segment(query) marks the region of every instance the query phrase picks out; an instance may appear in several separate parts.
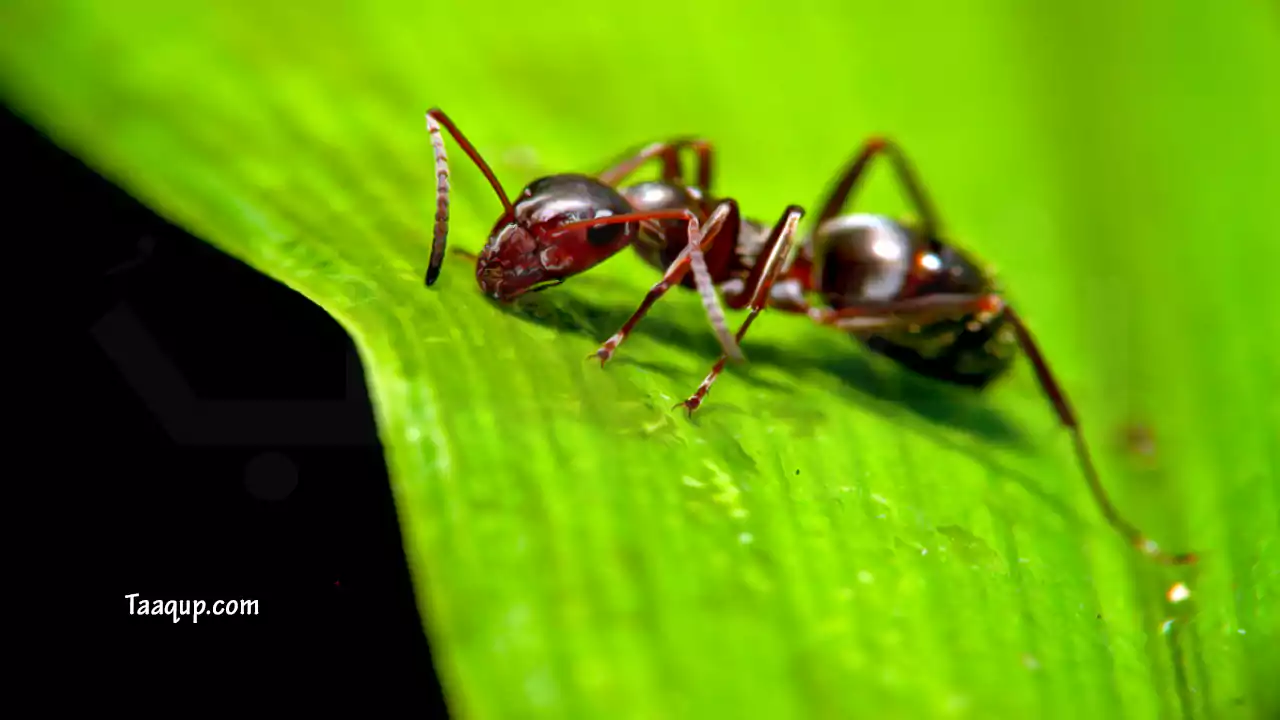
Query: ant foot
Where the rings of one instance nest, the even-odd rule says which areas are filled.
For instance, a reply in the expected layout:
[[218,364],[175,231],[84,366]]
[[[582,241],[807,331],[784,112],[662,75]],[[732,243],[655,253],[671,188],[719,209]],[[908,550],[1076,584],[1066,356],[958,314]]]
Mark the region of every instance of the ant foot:
[[600,360],[602,368],[612,356],[617,347],[625,336],[621,333],[617,333],[606,341],[598,350],[586,359],[597,358]]
[[672,409],[680,408],[682,407],[686,409],[687,415],[691,419],[694,412],[700,407],[702,400],[701,396],[697,395],[694,395],[682,402],[673,406]]
[[599,359],[602,368],[611,358],[613,353],[613,348],[608,342],[586,358],[589,360],[592,359]]
[[1134,545],[1143,553],[1159,562],[1168,565],[1190,565],[1197,564],[1201,558],[1197,553],[1191,552],[1179,554],[1169,554],[1160,549],[1158,545],[1154,540],[1147,538],[1139,538]]

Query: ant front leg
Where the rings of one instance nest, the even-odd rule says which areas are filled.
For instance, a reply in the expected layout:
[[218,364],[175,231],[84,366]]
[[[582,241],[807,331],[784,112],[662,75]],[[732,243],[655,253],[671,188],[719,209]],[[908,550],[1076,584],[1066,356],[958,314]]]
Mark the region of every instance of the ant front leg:
[[[785,211],[773,229],[747,279],[739,297],[749,295],[749,313],[735,335],[735,341],[740,345],[747,331],[755,319],[768,303],[770,290],[784,267],[792,247],[798,224],[804,214],[804,209],[792,204]],[[723,353],[692,396],[674,407],[685,407],[690,416],[699,408],[710,388],[724,368],[728,356]],[[731,307],[738,305],[735,298],[727,298]]]
[[694,150],[698,161],[695,187],[710,195],[711,190],[713,163],[713,150],[711,144],[707,141],[695,138],[681,138],[670,141],[655,143],[647,146],[628,158],[601,172],[598,177],[603,183],[616,187],[647,162],[656,158],[662,160],[663,166],[662,181],[684,183],[684,172],[678,155],[682,149],[689,148]]
[[699,229],[696,217],[691,213],[684,211],[689,223],[688,244],[665,271],[663,276],[649,291],[639,307],[617,332],[606,341],[590,358],[598,358],[603,366],[650,308],[672,287],[680,283],[691,269],[694,273],[696,284],[706,312],[719,341],[726,354],[737,362],[743,361],[740,348],[729,333],[716,291],[705,263],[704,253],[710,248],[733,206],[732,199],[721,203],[708,219],[704,227]]

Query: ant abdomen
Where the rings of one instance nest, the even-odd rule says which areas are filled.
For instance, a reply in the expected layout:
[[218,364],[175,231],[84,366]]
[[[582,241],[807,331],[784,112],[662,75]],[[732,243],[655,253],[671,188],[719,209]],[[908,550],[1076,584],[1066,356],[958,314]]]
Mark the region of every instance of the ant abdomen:
[[972,316],[960,319],[940,320],[907,330],[897,329],[872,333],[860,338],[867,348],[899,363],[908,369],[919,374],[963,386],[983,388],[1002,375],[1008,370],[1017,354],[1017,341],[1012,329],[1006,326],[1003,313],[984,321],[978,321]]
[[[993,283],[968,257],[949,245],[922,237],[917,231],[882,215],[853,214],[834,218],[819,228],[815,244],[822,248],[816,259],[817,290],[835,310],[879,302],[899,301],[943,295],[984,295],[996,292]],[[953,317],[944,317],[917,323],[853,332],[866,346],[920,374],[958,384],[981,388],[1007,371],[1017,353],[1017,340],[1011,328],[1005,327],[1003,312],[987,316],[971,313]]]
[[882,216],[866,214],[852,214],[834,218],[818,228],[813,244],[820,249],[815,259],[816,290],[836,309],[869,301],[886,301],[898,299],[907,287],[907,281],[917,249],[910,232],[899,224]]

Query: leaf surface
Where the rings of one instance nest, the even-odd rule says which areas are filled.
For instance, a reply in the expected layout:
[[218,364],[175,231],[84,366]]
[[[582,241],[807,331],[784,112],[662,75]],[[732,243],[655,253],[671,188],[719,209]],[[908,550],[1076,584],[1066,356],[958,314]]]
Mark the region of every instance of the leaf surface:
[[[353,335],[366,367],[424,623],[454,712],[468,717],[1262,717],[1280,711],[1280,543],[1280,364],[1274,271],[1280,238],[1280,33],[1266,4],[1233,0],[1206,14],[1194,2],[1076,3],[1046,9],[1015,2],[852,4],[675,3],[216,3],[202,9],[173,3],[41,1],[0,6],[2,98],[61,144],[166,216],[321,305]],[[767,222],[793,201],[814,213],[830,181],[869,133],[892,133],[923,174],[951,238],[994,266],[1075,403],[1117,504],[1166,546],[1204,552],[1201,568],[1176,574],[1140,559],[1102,522],[1027,363],[981,396],[914,377],[841,335],[776,312],[761,316],[744,346],[750,364],[731,368],[692,423],[668,408],[695,388],[717,351],[694,294],[677,289],[659,304],[605,370],[584,359],[636,306],[657,274],[628,253],[514,308],[499,308],[479,295],[469,263],[451,256],[438,287],[423,288],[435,181],[422,111],[443,106],[485,154],[511,194],[542,173],[598,170],[628,147],[693,132],[717,143],[718,189]],[[482,179],[450,142],[455,184],[451,244],[477,251],[500,207]],[[907,212],[888,172],[875,170],[858,209]],[[1123,451],[1125,426],[1151,426],[1158,441],[1154,465]],[[1177,581],[1192,589],[1190,602],[1171,606],[1164,592]]]

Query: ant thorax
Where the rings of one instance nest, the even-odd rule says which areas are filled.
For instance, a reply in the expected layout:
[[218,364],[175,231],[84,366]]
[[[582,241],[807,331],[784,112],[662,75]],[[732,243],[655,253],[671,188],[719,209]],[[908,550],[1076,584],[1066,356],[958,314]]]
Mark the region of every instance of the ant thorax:
[[[697,214],[703,200],[703,194],[700,189],[675,183],[655,180],[642,182],[618,189],[620,193],[636,211],[689,210]],[[683,221],[673,220],[660,220],[641,223],[633,249],[647,263],[658,268],[667,268],[685,247],[686,238]]]

